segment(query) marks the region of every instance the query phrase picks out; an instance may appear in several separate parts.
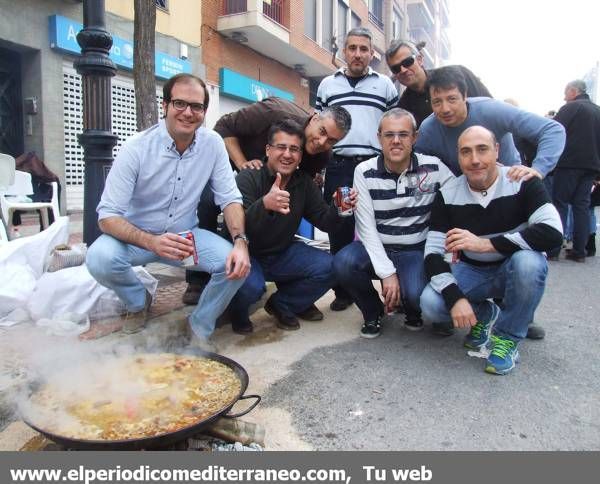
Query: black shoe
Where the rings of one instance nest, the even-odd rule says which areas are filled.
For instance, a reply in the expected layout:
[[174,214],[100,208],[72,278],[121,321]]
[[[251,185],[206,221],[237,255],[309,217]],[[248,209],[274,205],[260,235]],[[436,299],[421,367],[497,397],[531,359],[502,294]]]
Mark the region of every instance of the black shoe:
[[330,309],[333,311],[342,311],[349,307],[353,302],[350,300],[342,297],[336,296],[336,298],[330,304]]
[[417,316],[407,316],[404,323],[405,328],[411,331],[419,331],[423,330],[423,322],[421,318]]
[[273,301],[273,296],[271,296],[265,304],[264,308],[267,313],[274,316],[277,320],[277,325],[280,329],[289,330],[297,330],[301,327],[295,315],[289,312],[286,312],[277,306]]
[[540,326],[533,323],[529,325],[526,337],[529,339],[535,340],[539,340],[544,338],[545,336],[545,329]]
[[187,305],[197,305],[201,295],[206,285],[203,284],[189,283],[182,297],[182,302]]
[[548,261],[552,261],[555,262],[559,261],[559,256],[557,255],[548,255],[547,258]]
[[580,263],[584,263],[585,261],[585,256],[579,255],[571,250],[566,249],[565,259],[567,260],[571,260]]
[[239,323],[232,321],[232,331],[235,333],[243,335],[251,334],[253,331],[253,324],[249,319],[241,323]]
[[364,338],[371,339],[378,337],[381,333],[381,322],[379,318],[377,320],[364,322],[360,332],[360,336]]
[[454,329],[451,323],[432,323],[432,329],[433,333],[439,336],[445,337],[452,336],[454,333]]
[[302,320],[314,322],[323,320],[324,316],[322,312],[313,304],[307,309],[301,312],[295,314]]
[[596,255],[596,245],[595,240],[596,234],[592,232],[589,236],[588,241],[585,248],[587,256],[592,257]]

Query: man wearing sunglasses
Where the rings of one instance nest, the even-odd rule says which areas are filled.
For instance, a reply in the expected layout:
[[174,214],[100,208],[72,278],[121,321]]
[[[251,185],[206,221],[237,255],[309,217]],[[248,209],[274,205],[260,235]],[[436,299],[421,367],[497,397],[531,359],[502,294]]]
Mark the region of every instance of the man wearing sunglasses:
[[[266,150],[266,161],[259,170],[242,170],[235,179],[242,194],[248,228],[252,266],[249,277],[232,300],[229,309],[233,330],[238,333],[244,334],[253,332],[253,325],[249,318],[249,307],[261,298],[265,290],[265,281],[274,281],[279,289],[265,304],[265,310],[276,318],[278,327],[285,330],[299,330],[298,318],[313,320],[314,303],[333,286],[332,256],[326,252],[293,239],[302,217],[325,232],[336,228],[342,219],[334,206],[329,206],[324,202],[319,189],[307,173],[299,169],[304,143],[304,132],[301,125],[289,120],[276,123],[270,128]],[[356,193],[352,190],[350,196],[352,206],[356,203]]]
[[[217,319],[248,275],[250,266],[241,194],[236,186],[222,139],[216,133],[201,127],[209,98],[206,86],[200,78],[189,74],[179,74],[168,80],[163,87],[164,120],[127,140],[120,150],[107,177],[104,191],[97,209],[100,229],[104,232],[90,247],[87,254],[88,270],[99,283],[115,291],[126,307],[127,313],[123,319],[123,331],[129,334],[143,329],[152,298],[131,267],[159,261],[180,267],[183,260],[197,253],[197,262],[192,269],[210,272],[212,276],[196,308],[189,317],[192,339],[201,344],[212,334]],[[205,186],[209,186],[222,210],[234,244],[197,226],[196,209]],[[191,230],[195,239],[195,248],[192,241],[178,234]]]
[[[327,166],[324,190],[325,201],[329,202],[336,189],[341,186],[352,186],[354,171],[357,164],[379,154],[381,147],[374,128],[379,122],[383,113],[395,106],[397,102],[397,90],[389,78],[374,71],[369,65],[374,55],[370,30],[363,28],[356,28],[349,31],[346,37],[343,51],[346,65],[324,79],[318,87],[316,106],[317,111],[333,106],[344,106],[352,116],[352,127],[348,134],[333,147],[333,155]],[[354,217],[348,217],[341,227],[329,235],[331,250],[333,255],[354,240]],[[335,287],[336,298],[330,305],[331,310],[338,311],[346,309],[352,302],[351,297],[340,287]]]
[[[398,107],[405,109],[414,114],[418,127],[425,118],[432,113],[425,87],[428,73],[423,66],[423,55],[421,54],[424,44],[416,45],[409,41],[397,39],[392,42],[385,55],[387,63],[396,80],[406,88],[400,97]],[[465,79],[469,97],[492,97],[488,89],[473,72],[463,66],[454,66],[461,71]]]
[[[293,102],[276,97],[269,97],[237,111],[223,115],[217,122],[214,129],[224,140],[232,167],[236,171],[247,169],[261,169],[269,130],[272,124],[286,120],[291,120],[303,126],[305,140],[299,168],[312,177],[319,174],[330,158],[332,146],[345,136],[351,125],[350,114],[341,106],[332,106],[318,113],[311,114]],[[209,190],[205,190],[198,208],[199,227],[217,232],[217,219],[221,209],[213,202],[213,193]],[[196,304],[211,275],[195,271],[186,271],[186,279],[188,285],[182,297],[184,304]]]

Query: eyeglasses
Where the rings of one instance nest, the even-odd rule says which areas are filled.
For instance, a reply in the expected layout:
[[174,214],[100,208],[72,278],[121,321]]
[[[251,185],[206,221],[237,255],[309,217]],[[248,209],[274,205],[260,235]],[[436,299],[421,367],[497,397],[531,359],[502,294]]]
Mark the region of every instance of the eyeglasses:
[[268,145],[279,151],[286,152],[284,151],[289,150],[291,154],[299,154],[303,151],[302,150],[299,146],[294,145],[290,145],[280,144],[272,145]]
[[389,131],[391,132],[385,132],[381,133],[381,136],[387,141],[393,141],[397,136],[401,141],[405,141],[411,138],[412,134],[413,133],[403,131],[401,132],[393,132]]
[[185,111],[189,105],[192,112],[196,114],[199,114],[204,112],[206,108],[204,104],[200,103],[190,103],[186,101],[178,99],[174,99],[170,102],[177,111]]
[[405,68],[406,69],[412,66],[415,62],[416,58],[416,54],[413,54],[400,62],[396,64],[389,66],[390,69],[392,73],[397,74],[401,72],[401,68]]

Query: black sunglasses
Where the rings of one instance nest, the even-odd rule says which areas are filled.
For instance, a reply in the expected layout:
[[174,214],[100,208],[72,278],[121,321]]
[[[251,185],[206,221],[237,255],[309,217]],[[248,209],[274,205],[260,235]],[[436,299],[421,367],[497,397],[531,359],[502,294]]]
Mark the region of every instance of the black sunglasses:
[[416,54],[413,54],[402,61],[389,67],[392,73],[396,74],[400,73],[402,67],[406,69],[412,66],[415,62],[416,58]]

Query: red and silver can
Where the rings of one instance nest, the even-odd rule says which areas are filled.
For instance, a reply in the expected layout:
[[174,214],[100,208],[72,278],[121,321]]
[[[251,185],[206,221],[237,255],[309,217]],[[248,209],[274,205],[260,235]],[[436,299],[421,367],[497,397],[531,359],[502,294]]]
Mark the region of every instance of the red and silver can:
[[194,266],[198,264],[198,257],[195,243],[195,239],[192,231],[189,230],[181,232],[177,234],[191,241],[193,245],[193,254],[183,259],[182,262],[183,266]]
[[334,198],[334,202],[337,208],[339,216],[344,217],[352,216],[354,211],[350,200],[350,196],[351,188],[347,186],[338,187],[335,193]]

